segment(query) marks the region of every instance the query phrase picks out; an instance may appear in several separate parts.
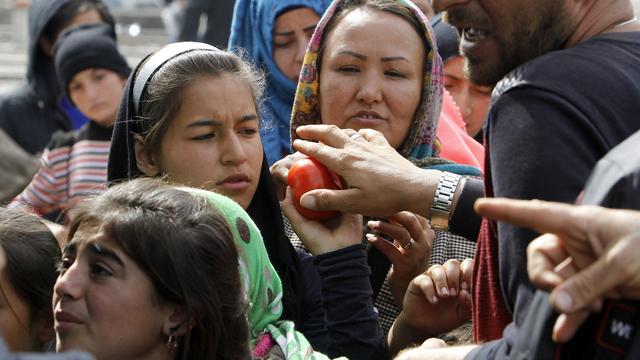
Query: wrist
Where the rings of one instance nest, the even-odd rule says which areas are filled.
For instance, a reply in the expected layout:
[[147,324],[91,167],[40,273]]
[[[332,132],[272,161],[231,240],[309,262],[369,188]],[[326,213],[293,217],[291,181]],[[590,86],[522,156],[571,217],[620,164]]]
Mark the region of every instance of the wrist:
[[459,196],[463,178],[457,174],[449,172],[443,172],[438,181],[435,191],[430,210],[429,219],[432,228],[439,230],[448,231],[453,212],[456,192]]
[[435,192],[442,172],[437,170],[419,169],[413,177],[414,183],[406,189],[410,195],[409,197],[411,206],[410,206],[409,210],[426,218],[429,218],[430,214],[430,209],[432,205]]

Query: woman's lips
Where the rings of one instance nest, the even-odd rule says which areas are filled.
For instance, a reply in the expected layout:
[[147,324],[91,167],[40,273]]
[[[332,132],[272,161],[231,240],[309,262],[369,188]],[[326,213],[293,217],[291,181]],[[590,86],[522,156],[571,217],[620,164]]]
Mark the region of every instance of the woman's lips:
[[381,115],[376,112],[370,111],[360,111],[350,118],[350,125],[360,128],[374,128],[382,122],[387,121]]
[[232,175],[217,183],[218,186],[224,189],[231,191],[239,191],[247,189],[250,185],[250,181],[249,177],[243,174],[236,175]]
[[80,318],[71,313],[64,311],[59,310],[54,312],[54,316],[55,322],[54,327],[56,331],[65,331],[70,330],[84,323],[80,319]]

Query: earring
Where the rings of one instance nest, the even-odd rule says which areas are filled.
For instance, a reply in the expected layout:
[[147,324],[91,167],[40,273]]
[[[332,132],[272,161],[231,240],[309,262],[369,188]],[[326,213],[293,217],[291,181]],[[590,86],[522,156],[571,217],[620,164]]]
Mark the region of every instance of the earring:
[[172,352],[176,352],[178,349],[178,340],[177,336],[171,335],[168,339],[166,344],[169,351]]

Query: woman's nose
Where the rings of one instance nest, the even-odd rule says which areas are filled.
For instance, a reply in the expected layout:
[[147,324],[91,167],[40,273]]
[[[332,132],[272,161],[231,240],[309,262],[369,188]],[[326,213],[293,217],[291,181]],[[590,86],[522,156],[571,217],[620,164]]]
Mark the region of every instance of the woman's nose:
[[82,290],[84,281],[86,280],[82,274],[81,270],[78,265],[74,263],[62,273],[59,276],[54,286],[54,292],[60,299],[65,297],[75,299],[81,297]]
[[362,79],[357,95],[357,100],[361,101],[369,105],[378,102],[382,101],[382,86],[381,79],[373,74],[369,74],[365,73]]
[[225,150],[223,154],[222,160],[223,164],[228,164],[235,165],[240,164],[247,160],[246,152],[241,141],[238,136],[234,134],[227,137],[227,140],[223,146]]

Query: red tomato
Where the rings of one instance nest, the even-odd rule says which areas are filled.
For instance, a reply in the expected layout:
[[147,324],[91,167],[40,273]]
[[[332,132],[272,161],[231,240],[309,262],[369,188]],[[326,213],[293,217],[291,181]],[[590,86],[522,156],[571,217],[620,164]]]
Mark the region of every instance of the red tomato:
[[300,199],[306,192],[317,189],[340,189],[341,187],[337,177],[326,167],[314,159],[308,158],[299,160],[289,169],[287,182],[292,191],[294,205],[300,214],[309,219],[316,220],[325,220],[339,215],[337,211],[315,211],[304,208],[300,205]]

